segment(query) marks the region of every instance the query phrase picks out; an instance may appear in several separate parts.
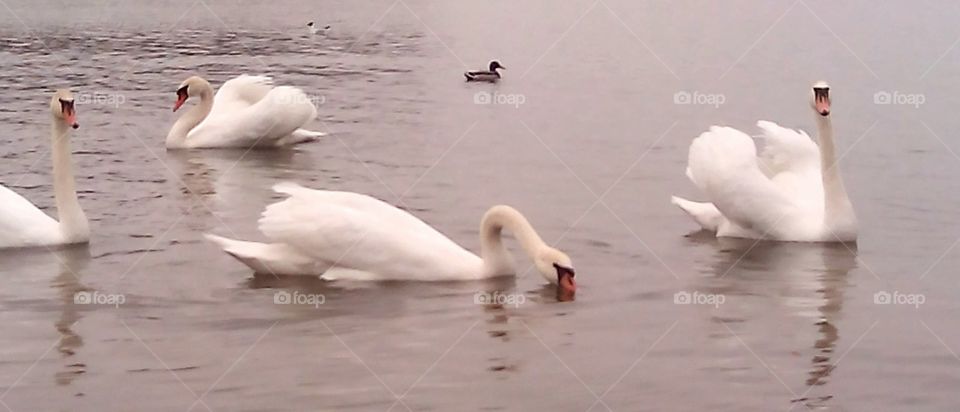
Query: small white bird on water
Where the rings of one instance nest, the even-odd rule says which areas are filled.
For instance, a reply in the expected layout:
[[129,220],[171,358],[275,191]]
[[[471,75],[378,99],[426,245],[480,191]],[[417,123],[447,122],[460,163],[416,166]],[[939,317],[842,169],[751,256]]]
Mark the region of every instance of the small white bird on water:
[[308,31],[309,29],[310,34],[324,33],[324,34],[332,27],[329,25],[325,25],[322,29],[317,27],[313,21],[311,21],[307,23]]

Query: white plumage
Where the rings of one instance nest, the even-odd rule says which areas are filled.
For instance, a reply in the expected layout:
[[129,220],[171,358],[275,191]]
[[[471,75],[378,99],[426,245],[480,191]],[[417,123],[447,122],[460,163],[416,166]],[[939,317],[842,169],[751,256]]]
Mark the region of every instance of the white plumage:
[[201,101],[181,117],[170,130],[167,139],[167,148],[263,148],[287,146],[313,140],[325,134],[301,128],[316,117],[316,107],[302,90],[289,86],[274,86],[270,77],[241,75],[224,83],[215,96],[211,98],[212,88],[207,81],[195,76],[190,78],[181,85],[181,89],[186,88],[186,94],[181,96],[178,90],[178,108],[187,97],[199,96]]
[[773,122],[761,121],[756,124],[762,131],[763,150],[758,154],[753,138],[740,131],[729,127],[714,126],[692,141],[689,152],[687,175],[710,202],[693,202],[675,196],[671,201],[686,212],[705,230],[716,232],[716,236],[793,241],[854,241],[857,236],[856,217],[841,181],[836,161],[829,110],[828,86],[819,82],[814,88],[814,108],[818,110],[817,120],[820,144],[815,144],[806,133],[781,127]]
[[407,212],[375,198],[357,193],[308,189],[292,183],[280,183],[273,189],[290,197],[266,207],[259,222],[259,229],[272,243],[238,241],[212,235],[206,237],[256,272],[290,275],[322,275],[325,279],[382,280],[416,280],[427,281],[479,279],[515,273],[512,260],[500,241],[503,228],[510,230],[547,280],[556,283],[569,274],[568,282],[560,286],[574,288],[572,263],[565,254],[546,245],[520,213],[507,206],[494,206],[482,218],[480,233],[483,258],[468,251],[426,223]]

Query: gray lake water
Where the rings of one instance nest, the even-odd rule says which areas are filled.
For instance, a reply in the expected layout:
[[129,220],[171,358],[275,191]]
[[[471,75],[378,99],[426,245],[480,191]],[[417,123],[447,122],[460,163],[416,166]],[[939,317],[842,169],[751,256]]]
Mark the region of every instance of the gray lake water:
[[[92,222],[90,247],[0,252],[0,411],[332,410],[571,410],[827,410],[850,411],[955,410],[960,397],[959,249],[960,143],[954,134],[960,125],[959,7],[953,2],[795,1],[448,1],[6,0],[0,10],[0,180],[52,214],[47,102],[52,88],[71,87],[78,96],[79,130],[72,136],[81,202]],[[572,255],[580,288],[574,302],[561,302],[519,255],[519,277],[480,283],[349,283],[257,276],[200,237],[205,232],[261,241],[255,222],[263,207],[276,199],[269,186],[286,179],[312,187],[365,192],[403,207],[475,251],[479,218],[490,205],[507,203],[524,212],[545,239]],[[857,247],[712,240],[668,202],[671,194],[699,197],[683,174],[689,142],[713,123],[751,130],[759,118],[813,131],[808,85],[821,78],[830,81],[843,175],[863,228]],[[163,145],[178,84],[190,74],[205,75],[215,86],[240,73],[271,75],[278,83],[301,87],[321,105],[313,128],[331,133],[321,142],[277,152],[211,151],[166,152]],[[494,57],[508,67],[500,84],[466,84],[460,72],[484,67]],[[475,305],[477,290],[523,294],[524,303],[516,306]],[[274,304],[277,293],[324,296],[322,306]],[[74,303],[77,292],[125,298],[119,307]],[[477,93],[488,93],[519,104],[476,104]],[[333,27],[327,34],[308,35],[307,20]],[[684,293],[719,305],[675,303]],[[895,302],[923,300],[919,305],[877,303],[887,292]],[[685,92],[695,102],[723,104],[676,104]]]

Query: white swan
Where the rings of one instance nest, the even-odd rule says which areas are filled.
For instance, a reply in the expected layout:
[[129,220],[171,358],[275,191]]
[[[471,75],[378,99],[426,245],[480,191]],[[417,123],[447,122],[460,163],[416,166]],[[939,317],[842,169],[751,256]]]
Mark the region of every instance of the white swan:
[[73,96],[68,90],[58,90],[51,99],[50,106],[52,117],[52,140],[53,186],[59,221],[53,219],[20,195],[0,184],[0,248],[58,245],[88,242],[90,237],[89,223],[78,202],[71,162],[71,152],[68,134],[70,128],[78,128]]
[[710,203],[692,202],[675,196],[671,201],[690,215],[703,229],[716,232],[717,237],[736,237],[785,241],[830,242],[856,241],[858,235],[857,220],[851,203],[844,188],[836,158],[830,112],[829,86],[823,81],[813,84],[811,105],[815,112],[819,135],[819,146],[812,141],[806,133],[783,128],[771,122],[761,121],[757,123],[763,132],[764,149],[758,158],[755,143],[748,135],[733,128],[714,126],[693,141],[689,153],[687,175],[709,199]]
[[269,77],[241,75],[224,83],[214,98],[212,85],[201,77],[193,76],[187,79],[179,86],[173,111],[177,111],[189,97],[199,96],[201,102],[182,115],[173,125],[166,138],[166,147],[171,149],[180,148],[268,148],[285,146],[311,141],[326,134],[300,128],[316,117],[316,108],[302,90],[288,86],[275,87]]
[[503,228],[511,231],[545,278],[566,292],[575,292],[574,270],[570,258],[562,252],[547,245],[519,212],[508,206],[493,206],[483,217],[480,229],[481,257],[464,249],[435,229],[409,213],[370,196],[348,192],[313,190],[289,182],[274,186],[275,191],[289,195],[287,199],[268,206],[259,222],[259,228],[273,243],[260,243],[233,240],[207,234],[207,238],[258,273],[293,275],[321,275],[326,279],[381,280],[414,280],[431,281],[480,279],[515,274],[514,264],[501,239]]

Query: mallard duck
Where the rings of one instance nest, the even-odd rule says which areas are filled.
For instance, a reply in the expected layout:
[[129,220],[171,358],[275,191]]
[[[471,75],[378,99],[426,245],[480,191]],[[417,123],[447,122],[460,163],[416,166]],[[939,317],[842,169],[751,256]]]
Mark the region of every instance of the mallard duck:
[[497,61],[491,61],[489,65],[489,70],[485,71],[473,71],[465,72],[464,75],[467,81],[479,81],[496,82],[502,77],[497,71],[497,69],[507,69]]

